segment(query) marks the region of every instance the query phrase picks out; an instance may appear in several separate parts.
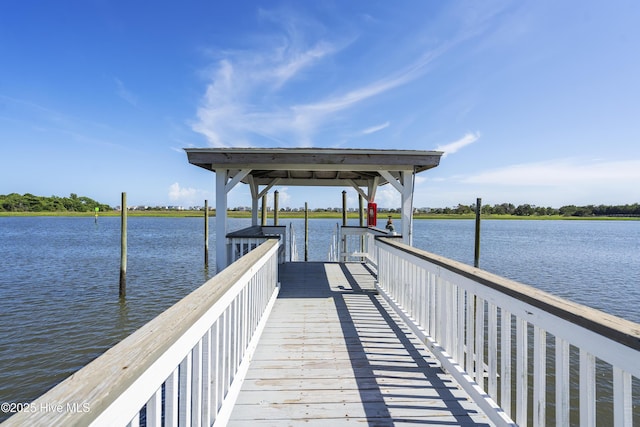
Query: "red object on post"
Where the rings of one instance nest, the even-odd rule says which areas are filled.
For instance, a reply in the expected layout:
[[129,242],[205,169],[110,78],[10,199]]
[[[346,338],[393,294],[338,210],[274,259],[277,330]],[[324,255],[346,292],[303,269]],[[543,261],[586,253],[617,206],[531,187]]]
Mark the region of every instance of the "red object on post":
[[377,224],[377,204],[372,202],[369,202],[367,206],[367,225],[371,227],[375,227]]

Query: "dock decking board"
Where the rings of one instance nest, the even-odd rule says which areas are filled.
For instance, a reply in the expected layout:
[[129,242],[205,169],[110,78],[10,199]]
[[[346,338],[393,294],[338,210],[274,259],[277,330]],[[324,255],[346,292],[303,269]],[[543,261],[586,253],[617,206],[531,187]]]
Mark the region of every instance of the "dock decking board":
[[282,288],[257,348],[229,421],[230,426],[297,425],[321,426],[350,425],[388,426],[397,425],[492,425],[488,419],[447,374],[442,372],[437,361],[374,291],[374,275],[362,264],[314,263],[289,263],[281,266],[280,280]]

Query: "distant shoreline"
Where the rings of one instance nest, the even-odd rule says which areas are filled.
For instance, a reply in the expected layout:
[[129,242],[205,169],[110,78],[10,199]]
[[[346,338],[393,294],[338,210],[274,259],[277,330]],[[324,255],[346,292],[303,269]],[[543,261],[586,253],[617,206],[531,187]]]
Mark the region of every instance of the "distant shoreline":
[[[532,215],[528,216],[508,215],[510,214],[500,215],[481,215],[482,220],[607,220],[640,221],[640,217],[597,216],[585,217],[554,215],[544,216]],[[179,211],[155,210],[136,211],[128,211],[128,217],[203,217],[204,211],[188,210]],[[36,217],[40,216],[59,217],[95,217],[95,212],[0,212],[0,217]],[[444,219],[467,220],[475,219],[475,214],[427,214],[422,213],[413,215],[415,220],[426,219]],[[309,219],[342,219],[342,212],[309,212]],[[304,218],[304,212],[279,212],[279,220]],[[245,211],[228,211],[228,218],[251,218],[251,212]],[[98,212],[98,217],[120,217],[120,211]],[[400,213],[393,213],[379,212],[378,217],[383,220],[391,215],[393,219],[400,219]],[[359,219],[358,212],[348,212],[348,219]],[[269,222],[273,223],[273,212],[268,215]],[[210,217],[215,218],[215,212],[210,212]]]

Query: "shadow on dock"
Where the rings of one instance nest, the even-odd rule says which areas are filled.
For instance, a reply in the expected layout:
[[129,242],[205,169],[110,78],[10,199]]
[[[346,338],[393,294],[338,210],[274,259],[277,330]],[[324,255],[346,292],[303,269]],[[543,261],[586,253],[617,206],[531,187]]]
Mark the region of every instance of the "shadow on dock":
[[442,372],[436,360],[375,292],[375,276],[362,264],[319,263],[289,263],[282,266],[280,274],[281,290],[256,352],[230,420],[230,425],[293,425],[303,422],[307,425],[337,425],[347,422],[358,422],[373,426],[420,424],[425,425],[490,425],[489,421],[456,385],[448,375]]

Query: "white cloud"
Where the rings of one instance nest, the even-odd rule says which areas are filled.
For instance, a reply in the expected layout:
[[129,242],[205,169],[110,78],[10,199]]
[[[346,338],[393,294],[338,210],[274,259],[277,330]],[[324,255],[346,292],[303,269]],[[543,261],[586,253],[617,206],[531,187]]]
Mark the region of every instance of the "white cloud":
[[179,183],[177,182],[169,186],[168,197],[171,202],[176,204],[185,206],[202,205],[204,200],[203,195],[203,191],[192,188],[185,188],[181,187]]
[[298,138],[299,122],[295,122],[295,113],[290,105],[283,104],[280,92],[290,82],[297,79],[302,72],[334,52],[339,48],[333,43],[323,40],[307,43],[300,29],[305,27],[305,23],[296,21],[290,17],[262,11],[262,15],[280,24],[284,29],[285,34],[275,37],[271,35],[261,38],[261,43],[268,43],[267,47],[258,47],[252,50],[224,52],[210,76],[205,94],[197,111],[197,119],[192,125],[193,130],[206,136],[211,146],[252,146],[251,139],[256,135],[287,145],[292,144],[287,142]]
[[457,152],[462,148],[475,142],[481,137],[479,132],[474,133],[468,133],[458,140],[444,145],[440,145],[435,149],[438,151],[443,151],[444,153],[442,157],[446,157],[448,154],[452,154]]
[[[425,177],[420,175],[415,175],[414,180],[414,185],[417,186],[429,181],[428,178]],[[432,180],[433,182],[433,179]]]
[[379,207],[393,208],[397,208],[401,206],[401,195],[392,185],[388,184],[377,189],[376,194],[375,201]]
[[267,196],[267,202],[269,206],[274,207],[274,195],[275,191],[278,191],[278,202],[279,208],[283,208],[290,207],[291,199],[289,192],[289,187],[278,187],[272,192],[270,191]]
[[587,186],[618,185],[625,187],[630,184],[636,186],[640,179],[640,160],[610,161],[600,161],[596,160],[582,161],[575,159],[560,159],[543,162],[519,164],[482,172],[462,179],[463,183],[478,184],[487,184],[513,186],[556,186],[560,185],[577,184],[583,187]]
[[[339,118],[338,113],[355,107],[363,102],[414,80],[423,75],[433,60],[451,47],[453,43],[445,43],[434,49],[427,51],[417,59],[391,73],[351,87],[339,87],[330,96],[303,101],[305,96],[313,96],[307,91],[303,91],[294,98],[289,98],[287,91],[292,83],[305,77],[304,72],[320,65],[333,55],[340,51],[350,43],[318,39],[308,42],[314,25],[291,16],[285,16],[281,23],[275,19],[275,14],[262,11],[263,15],[283,26],[285,34],[278,37],[270,35],[261,38],[262,46],[253,50],[224,52],[210,76],[210,81],[197,112],[197,119],[192,125],[193,130],[204,135],[212,146],[254,146],[256,136],[287,146],[311,146],[317,131],[330,120]],[[389,123],[380,126],[366,129],[365,134],[381,130]],[[331,34],[337,41],[342,35]]]
[[117,78],[114,78],[117,87],[116,91],[117,95],[127,102],[133,106],[137,106],[138,100],[137,96],[127,89],[122,81]]
[[390,126],[390,122],[388,120],[387,122],[374,126],[365,129],[361,131],[361,134],[366,135],[374,133],[382,130]]
[[558,207],[570,204],[580,205],[595,204],[618,204],[635,203],[640,200],[640,160],[636,159],[615,161],[607,160],[569,158],[518,164],[487,170],[464,176],[454,176],[432,180],[430,185],[416,189],[416,206],[444,207],[461,203],[473,203],[476,197],[481,197],[484,203],[490,204],[508,202],[516,204],[527,203],[542,206],[551,206]]

